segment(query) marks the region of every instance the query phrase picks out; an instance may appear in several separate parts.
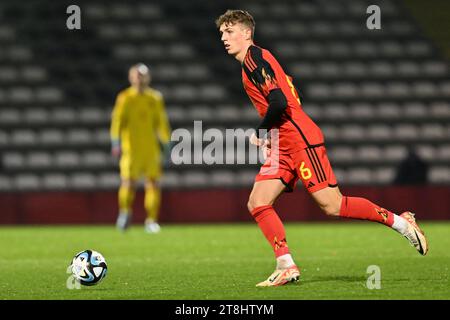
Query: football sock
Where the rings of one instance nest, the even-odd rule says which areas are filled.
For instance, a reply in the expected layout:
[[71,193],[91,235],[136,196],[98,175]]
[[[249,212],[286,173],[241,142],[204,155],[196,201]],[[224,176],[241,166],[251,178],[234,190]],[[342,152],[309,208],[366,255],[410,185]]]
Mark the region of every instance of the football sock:
[[147,187],[145,190],[145,195],[144,204],[147,214],[147,220],[152,221],[156,222],[158,218],[160,203],[161,194],[159,189],[154,187]]
[[408,222],[403,218],[395,214],[394,215],[394,221],[392,227],[394,229],[403,235],[404,234],[406,233],[408,226]]
[[394,214],[386,209],[382,208],[366,199],[357,197],[351,197],[343,196],[342,199],[340,211],[340,216],[343,217],[349,218],[366,220],[378,222],[386,225],[392,227],[394,220]]
[[291,255],[290,253],[277,257],[277,269],[286,269],[295,265],[295,264]]
[[119,205],[119,209],[121,213],[130,213],[131,211],[135,195],[135,192],[133,188],[129,187],[125,187],[121,186],[119,189],[118,195]]
[[254,218],[258,224],[264,235],[269,242],[272,247],[277,258],[284,255],[290,253],[287,245],[285,232],[284,227],[279,217],[271,205],[267,205],[265,206],[261,206],[253,209],[251,213]]

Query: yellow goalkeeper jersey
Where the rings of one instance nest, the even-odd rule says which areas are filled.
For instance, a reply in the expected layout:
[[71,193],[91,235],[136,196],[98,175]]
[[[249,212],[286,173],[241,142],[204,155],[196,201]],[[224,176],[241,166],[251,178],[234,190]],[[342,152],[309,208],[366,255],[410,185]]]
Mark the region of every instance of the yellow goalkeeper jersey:
[[112,114],[110,133],[111,141],[120,141],[122,156],[129,156],[131,160],[139,160],[159,157],[161,152],[159,142],[165,144],[169,142],[171,131],[170,125],[168,121],[162,94],[156,90],[148,88],[141,94],[134,87],[129,87],[118,94]]

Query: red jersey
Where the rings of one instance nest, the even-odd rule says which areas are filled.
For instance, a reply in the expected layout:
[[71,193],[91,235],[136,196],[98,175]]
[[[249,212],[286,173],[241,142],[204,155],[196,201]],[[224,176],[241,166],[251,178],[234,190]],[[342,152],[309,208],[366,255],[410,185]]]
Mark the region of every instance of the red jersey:
[[303,110],[298,93],[292,82],[292,78],[286,74],[278,62],[268,50],[252,45],[249,48],[242,64],[242,78],[244,87],[251,101],[262,118],[265,117],[269,106],[269,94],[274,90],[280,89],[285,98],[282,103],[288,103],[278,122],[269,129],[279,129],[279,149],[281,153],[292,153],[310,147],[321,145],[324,143],[324,138],[320,129]]

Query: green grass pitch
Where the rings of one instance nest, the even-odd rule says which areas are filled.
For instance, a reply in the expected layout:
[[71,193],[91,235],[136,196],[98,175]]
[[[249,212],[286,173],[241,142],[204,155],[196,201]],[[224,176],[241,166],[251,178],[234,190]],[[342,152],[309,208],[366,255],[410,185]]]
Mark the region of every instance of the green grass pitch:
[[[8,226],[0,227],[0,299],[242,299],[246,300],[267,299],[450,299],[450,223],[421,223],[429,239],[430,251],[426,257],[420,256],[406,240],[394,231],[378,224],[362,222],[348,223],[286,223],[287,238],[293,255],[302,270],[300,283],[281,287],[257,288],[254,284],[265,279],[275,268],[272,250],[255,224],[192,225],[163,225],[161,234],[154,235],[145,234],[142,225],[135,225],[125,234],[118,233],[113,226],[28,226],[24,227]],[[79,290],[66,289],[66,269],[74,254],[85,249],[93,249],[102,253],[108,262],[108,274],[102,283],[92,287],[83,287]],[[366,269],[371,265],[378,265],[381,271],[381,289],[368,290],[366,283],[369,276]]]

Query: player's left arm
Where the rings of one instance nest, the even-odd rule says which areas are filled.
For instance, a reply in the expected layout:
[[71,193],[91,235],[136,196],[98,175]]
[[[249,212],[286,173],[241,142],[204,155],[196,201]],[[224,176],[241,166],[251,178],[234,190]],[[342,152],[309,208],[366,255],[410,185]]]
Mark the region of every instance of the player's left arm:
[[266,114],[256,129],[256,134],[258,138],[260,130],[268,132],[271,129],[282,119],[282,116],[287,107],[287,99],[282,90],[279,84],[282,79],[278,79],[279,77],[275,72],[270,62],[263,57],[262,49],[252,46],[244,61],[244,69],[251,79],[267,100],[269,104]]
[[164,99],[162,95],[158,93],[157,100],[157,105],[156,126],[156,130],[158,137],[163,149],[163,156],[166,160],[170,151],[170,144],[171,128],[166,111]]

